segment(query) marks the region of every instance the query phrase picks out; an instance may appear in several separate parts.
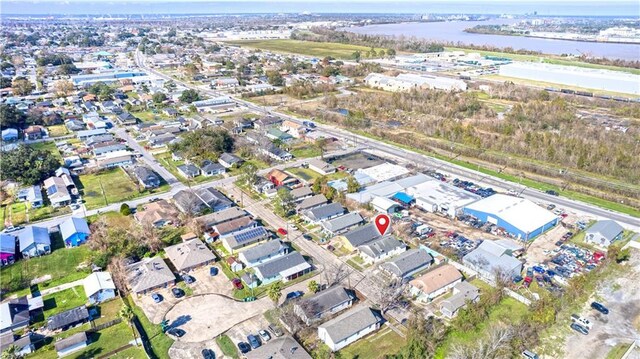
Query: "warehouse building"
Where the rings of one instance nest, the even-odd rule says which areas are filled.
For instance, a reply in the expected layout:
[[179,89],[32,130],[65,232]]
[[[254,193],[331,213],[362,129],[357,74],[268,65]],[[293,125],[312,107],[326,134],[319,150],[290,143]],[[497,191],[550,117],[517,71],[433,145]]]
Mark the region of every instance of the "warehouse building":
[[464,81],[457,79],[438,76],[426,75],[400,74],[395,77],[372,73],[367,76],[364,80],[368,86],[394,92],[405,91],[409,91],[413,89],[434,89],[448,91],[466,91],[467,85]]
[[592,89],[640,95],[640,75],[636,75],[623,72],[578,67],[526,62],[516,62],[500,66],[499,73],[502,76],[546,82],[570,86],[574,86]]
[[477,201],[481,198],[480,196],[460,188],[441,181],[433,179],[405,189],[407,193],[415,198],[415,206],[425,211],[435,213],[441,213],[446,214],[449,218],[454,218],[465,206]]
[[554,226],[558,223],[558,217],[549,211],[526,199],[502,194],[496,194],[479,200],[464,207],[463,212],[476,218],[484,222],[488,222],[494,224],[503,229],[508,233],[521,240],[531,240]]

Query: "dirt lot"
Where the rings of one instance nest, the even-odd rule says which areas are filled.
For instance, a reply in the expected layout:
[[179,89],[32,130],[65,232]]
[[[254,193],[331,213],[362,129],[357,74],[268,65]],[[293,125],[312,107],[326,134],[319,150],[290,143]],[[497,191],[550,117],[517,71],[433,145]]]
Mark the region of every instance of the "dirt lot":
[[353,170],[366,168],[378,165],[386,162],[373,156],[369,156],[360,152],[357,152],[340,158],[330,162],[336,167],[341,166],[345,166],[345,167]]
[[640,251],[633,250],[631,260],[626,264],[628,269],[623,270],[622,275],[603,285],[594,295],[592,299],[601,302],[611,311],[608,315],[604,315],[590,308],[590,300],[579,314],[593,322],[593,327],[587,336],[571,331],[565,342],[565,358],[583,358],[588,359],[605,358],[610,350],[618,343],[629,343],[635,340],[640,340]]
[[550,259],[552,256],[549,252],[558,248],[555,244],[563,235],[569,231],[560,225],[558,225],[544,234],[536,238],[531,244],[527,250],[525,258],[528,265],[538,264]]

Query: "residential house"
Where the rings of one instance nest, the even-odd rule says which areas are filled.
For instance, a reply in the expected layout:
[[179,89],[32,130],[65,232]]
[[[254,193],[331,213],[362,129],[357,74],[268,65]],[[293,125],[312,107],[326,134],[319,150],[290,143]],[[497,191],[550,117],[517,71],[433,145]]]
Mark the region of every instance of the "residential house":
[[179,114],[177,110],[171,107],[168,107],[162,110],[162,111],[166,116],[173,117],[177,117],[178,115]]
[[222,238],[222,243],[224,247],[229,253],[233,253],[242,248],[257,244],[261,242],[269,239],[271,235],[263,226],[257,226],[259,227],[250,228],[237,232],[229,236]]
[[217,190],[212,187],[208,187],[206,188],[200,188],[193,190],[184,190],[180,191],[173,196],[173,200],[176,206],[184,213],[198,213],[208,209],[213,212],[217,212],[232,207],[234,203]]
[[278,126],[281,122],[282,124],[282,119],[272,116],[264,116],[266,117],[262,117],[254,122],[253,124],[256,129],[262,130],[264,131],[271,127]]
[[326,220],[321,222],[320,224],[324,232],[333,236],[337,235],[363,223],[364,221],[363,217],[357,212],[351,212],[346,214],[330,220]]
[[177,166],[177,170],[179,174],[186,178],[192,178],[196,177],[200,175],[200,169],[196,166],[192,164],[185,164]]
[[31,340],[31,333],[26,334],[22,337],[16,338],[13,332],[8,331],[0,335],[0,353],[2,353],[11,346],[15,346],[17,348],[15,354],[19,357],[23,357],[35,351],[35,347]]
[[310,359],[312,358],[305,350],[303,346],[298,343],[294,338],[288,335],[277,338],[273,338],[269,341],[262,344],[259,348],[251,350],[243,356],[247,359]]
[[239,83],[237,79],[232,77],[229,77],[225,78],[219,78],[212,81],[212,87],[213,85],[216,89],[229,88],[233,88],[239,86]]
[[133,156],[131,151],[122,150],[108,153],[98,157],[96,157],[96,162],[99,168],[111,168],[130,165],[133,164]]
[[245,250],[239,253],[238,259],[248,267],[254,267],[261,264],[281,257],[285,255],[289,252],[289,247],[281,242],[280,240],[273,240]]
[[108,153],[125,151],[127,150],[127,146],[123,144],[116,141],[105,142],[96,144],[92,146],[92,152],[94,156],[102,156],[108,154]]
[[513,251],[513,247],[507,244],[512,241],[503,242],[484,240],[477,248],[463,257],[463,264],[478,272],[479,276],[488,281],[493,283],[498,276],[510,279],[519,275],[522,271],[522,262],[512,256]]
[[0,265],[2,266],[9,265],[14,263],[16,258],[15,253],[16,255],[16,237],[10,234],[0,233]]
[[275,160],[280,161],[288,161],[292,159],[293,155],[286,151],[279,148],[279,147],[274,146],[270,146],[266,148],[260,148],[259,151],[263,154]]
[[429,268],[429,267],[433,261],[433,257],[425,250],[419,249],[410,249],[380,265],[380,269],[399,279],[403,279],[409,277],[414,274]]
[[60,232],[62,236],[64,242],[67,247],[76,247],[80,245],[85,242],[91,233],[87,222],[84,218],[72,217],[64,221],[59,225]]
[[218,163],[216,163],[209,161],[204,161],[202,166],[201,167],[201,171],[203,175],[208,177],[218,175],[223,175],[226,171],[225,167]]
[[228,264],[231,271],[234,272],[242,271],[243,267],[242,263],[237,260],[236,259],[235,257],[231,256],[226,259],[227,264]]
[[98,304],[116,297],[116,288],[111,275],[109,272],[93,272],[83,280],[83,285],[85,293],[88,299],[89,304]]
[[303,137],[306,132],[306,127],[293,121],[285,120],[280,126],[280,130],[285,132],[294,137],[295,138],[299,138]]
[[278,169],[273,169],[268,173],[267,178],[276,186],[292,186],[298,183],[298,179],[283,171]]
[[310,272],[312,268],[299,252],[292,252],[281,257],[258,265],[254,267],[256,277],[260,280],[262,286],[280,280],[286,283],[303,275]]
[[260,177],[258,177],[256,181],[252,186],[252,187],[256,192],[261,193],[266,193],[272,190],[274,190],[275,186],[272,182],[264,178]]
[[68,329],[79,324],[84,323],[89,320],[90,316],[86,306],[82,305],[60,313],[52,316],[48,318],[46,326],[48,330],[53,331],[61,329],[63,331]]
[[116,119],[120,124],[125,126],[130,125],[135,125],[139,121],[137,117],[126,111],[121,113],[116,116]]
[[31,208],[37,208],[42,207],[43,203],[43,199],[41,187],[37,185],[35,185],[23,189],[18,192],[17,196],[18,200],[23,201],[29,203]]
[[350,290],[338,285],[315,294],[296,303],[293,308],[296,315],[302,319],[302,321],[309,325],[322,319],[336,314],[351,307],[356,298],[354,294]]
[[238,127],[244,130],[245,129],[249,129],[254,127],[252,119],[244,118],[238,118],[234,120],[234,123],[235,127]]
[[331,174],[336,172],[336,168],[332,165],[322,160],[318,159],[310,159],[308,162],[308,168],[322,175],[326,175]]
[[129,286],[132,292],[139,295],[148,293],[160,288],[166,288],[175,285],[176,281],[175,275],[169,268],[163,259],[159,257],[155,257],[151,258],[145,258],[138,262],[131,264],[126,267],[126,274]]
[[138,180],[141,186],[146,189],[152,188],[156,188],[160,186],[160,178],[154,171],[149,168],[145,166],[136,166],[133,171],[134,174]]
[[448,318],[452,318],[456,316],[459,310],[465,307],[468,302],[474,303],[479,300],[479,289],[468,282],[465,281],[459,282],[453,287],[452,296],[443,300],[440,304],[440,310],[443,315]]
[[374,196],[370,203],[374,210],[380,213],[391,214],[396,212],[401,209],[401,205],[394,201],[388,198],[380,196]]
[[77,138],[83,141],[92,137],[103,135],[107,134],[107,130],[102,128],[100,129],[87,130],[81,131],[77,131],[76,134]]
[[[28,326],[32,317],[32,312],[36,309],[31,307],[30,303],[26,296],[13,299],[0,303],[0,333],[17,331]],[[42,303],[41,299],[39,303]]]
[[278,141],[285,143],[292,141],[294,138],[293,136],[286,132],[284,132],[276,128],[272,127],[267,129],[265,134],[267,138],[271,140]]
[[607,247],[615,241],[622,239],[624,228],[619,224],[612,220],[600,220],[587,229],[586,228],[585,242],[588,243],[603,247]]
[[[44,187],[48,198],[51,204],[54,208],[65,206],[71,204],[71,195],[67,187],[68,183],[64,177],[59,177],[55,176],[47,178],[44,182]],[[68,180],[72,182],[72,180],[68,176]]]
[[232,207],[212,213],[202,216],[196,218],[196,222],[205,230],[203,231],[208,231],[215,226],[219,224],[237,219],[248,215],[247,212],[237,207]]
[[19,246],[23,258],[28,258],[37,257],[51,253],[51,241],[49,236],[49,232],[47,228],[33,226],[29,226],[18,234]]
[[88,338],[86,332],[83,331],[72,335],[66,338],[60,340],[54,343],[54,346],[59,357],[63,357],[84,349],[88,344]]
[[5,142],[13,141],[17,140],[19,138],[18,131],[17,129],[9,128],[2,131],[1,136],[2,141],[7,141]]
[[384,320],[380,313],[366,306],[362,306],[348,311],[329,321],[324,323],[318,327],[318,337],[334,352],[339,350],[367,335],[379,329]]
[[196,238],[188,241],[171,246],[165,248],[165,253],[176,269],[180,272],[188,272],[198,268],[204,266],[214,263],[216,258],[215,256],[200,239]]
[[297,213],[301,213],[327,204],[328,202],[327,198],[323,194],[319,194],[303,199],[296,207]]
[[325,220],[329,220],[340,216],[344,214],[345,208],[339,203],[333,203],[313,208],[302,213],[302,218],[308,222],[314,223],[318,223]]
[[48,133],[44,127],[36,125],[31,125],[25,129],[23,133],[24,135],[24,139],[27,140],[36,140],[48,137]]
[[219,158],[218,161],[221,165],[228,169],[231,168],[236,168],[241,166],[244,161],[244,160],[237,156],[231,153],[222,153]]
[[457,283],[462,282],[463,276],[453,265],[445,264],[428,271],[410,282],[410,293],[418,299],[419,301],[428,302],[452,289]]
[[407,247],[406,245],[391,235],[385,236],[358,247],[359,255],[367,265],[384,260],[387,258],[397,255],[406,251]]
[[249,228],[253,228],[258,225],[257,221],[253,220],[251,216],[242,217],[221,223],[215,224],[217,225],[211,227],[211,232],[207,233],[205,236],[208,234],[211,239],[214,239],[218,237],[224,237]]
[[135,213],[134,217],[139,223],[144,224],[148,223],[156,227],[161,227],[175,223],[180,213],[170,203],[165,200],[160,200],[145,205],[143,209]]
[[71,119],[66,121],[65,120],[65,125],[69,131],[81,131],[86,129],[86,125],[83,122],[76,119]]
[[111,143],[115,142],[113,135],[106,133],[108,134],[99,135],[90,137],[83,141],[86,146],[92,147],[92,148],[98,145],[105,143]]
[[311,189],[307,186],[302,186],[304,187],[300,187],[293,189],[289,192],[291,196],[295,202],[301,202],[301,201],[310,197],[314,195]]

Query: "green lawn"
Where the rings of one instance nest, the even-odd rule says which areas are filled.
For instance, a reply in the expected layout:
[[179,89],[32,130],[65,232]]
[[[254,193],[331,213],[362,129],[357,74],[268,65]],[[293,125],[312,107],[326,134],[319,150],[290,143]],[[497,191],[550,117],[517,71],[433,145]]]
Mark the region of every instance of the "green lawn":
[[93,209],[105,206],[109,204],[129,200],[152,193],[164,192],[170,188],[165,184],[156,189],[139,191],[138,187],[122,169],[118,168],[112,169],[93,174],[80,175],[79,180],[79,187],[83,192],[83,197],[87,209]]
[[22,294],[27,294],[31,280],[45,275],[51,275],[51,280],[39,284],[40,289],[44,289],[50,287],[84,278],[89,273],[89,269],[76,269],[82,263],[86,263],[92,253],[87,246],[83,246],[65,249],[59,234],[52,235],[52,243],[53,251],[50,255],[46,255],[41,257],[18,261],[14,264],[9,266],[3,267],[0,273],[0,281],[3,291],[7,291],[6,295],[18,291]]
[[[370,47],[338,43],[324,42],[317,42],[283,39],[277,40],[250,40],[234,41],[228,42],[229,44],[266,50],[276,52],[292,53],[318,57],[323,57],[330,56],[339,59],[352,59],[354,51],[360,51],[364,59],[365,53],[370,50]],[[378,51],[382,48],[377,48],[374,50]]]
[[63,136],[69,134],[69,132],[65,125],[61,124],[62,125],[56,125],[50,126],[46,128],[48,130],[50,138],[51,137],[58,137]]
[[630,348],[631,344],[627,343],[619,343],[613,347],[609,352],[607,355],[606,359],[621,359],[626,352]]
[[111,356],[110,355],[110,359],[146,359],[148,358],[143,348],[139,347],[131,347],[127,349]]
[[169,152],[162,153],[156,154],[154,156],[159,163],[183,183],[188,185],[189,183],[196,184],[214,180],[220,176],[205,177],[207,176],[200,175],[196,177],[188,179],[180,174],[177,169],[177,167],[184,164],[184,160],[176,161],[173,160]]
[[311,183],[312,183],[318,178],[322,176],[318,173],[312,170],[307,168],[297,167],[293,167],[289,168],[286,168],[285,171],[286,171],[306,182]]
[[169,117],[164,114],[159,109],[156,114],[155,112],[154,114],[152,110],[148,110],[146,111],[136,112],[132,112],[132,116],[133,115],[138,118],[144,122],[150,122],[161,121],[170,119],[170,117]]
[[142,310],[142,309],[134,305],[130,297],[128,297],[127,301],[132,308],[145,333],[146,338],[150,341],[150,344],[153,354],[152,358],[165,359],[170,359],[168,352],[169,349],[173,343],[173,340],[162,332],[160,325],[157,325],[150,322]]
[[216,338],[216,342],[222,351],[225,356],[236,359],[238,358],[238,352],[236,348],[236,347],[232,341],[228,336],[223,334]]
[[62,312],[88,303],[83,286],[77,286],[53,294],[47,295],[43,297],[44,305],[44,315],[45,319]]
[[56,144],[52,141],[45,141],[41,142],[29,144],[30,148],[31,147],[38,150],[42,150],[47,151],[51,153],[61,161],[62,161],[62,156],[60,152],[55,145]]
[[[19,202],[0,207],[0,229],[3,229],[5,225],[5,217],[8,221],[10,219],[13,225],[16,226],[27,222],[27,204]],[[33,208],[28,210],[28,216],[29,222],[39,221],[44,219],[69,213],[72,213],[69,207],[54,208],[49,206],[39,208]]]
[[345,358],[373,358],[382,358],[388,355],[396,353],[404,344],[405,340],[398,334],[390,328],[383,326],[379,331],[362,339],[359,340],[343,349],[339,353]]
[[298,145],[291,149],[290,152],[294,157],[299,158],[305,158],[316,157],[321,155],[321,151],[315,146],[314,146],[307,143],[305,144]]

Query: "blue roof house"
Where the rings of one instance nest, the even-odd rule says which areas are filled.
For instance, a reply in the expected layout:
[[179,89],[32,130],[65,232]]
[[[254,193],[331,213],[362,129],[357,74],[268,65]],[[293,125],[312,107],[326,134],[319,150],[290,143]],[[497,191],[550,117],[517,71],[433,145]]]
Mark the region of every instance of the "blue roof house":
[[22,254],[23,258],[37,257],[51,253],[51,242],[48,229],[42,227],[30,226],[18,234],[19,243],[19,247]]
[[87,238],[90,234],[90,230],[85,218],[72,217],[62,222],[59,226],[60,230],[65,246],[70,247],[76,247],[80,245],[85,242]]

